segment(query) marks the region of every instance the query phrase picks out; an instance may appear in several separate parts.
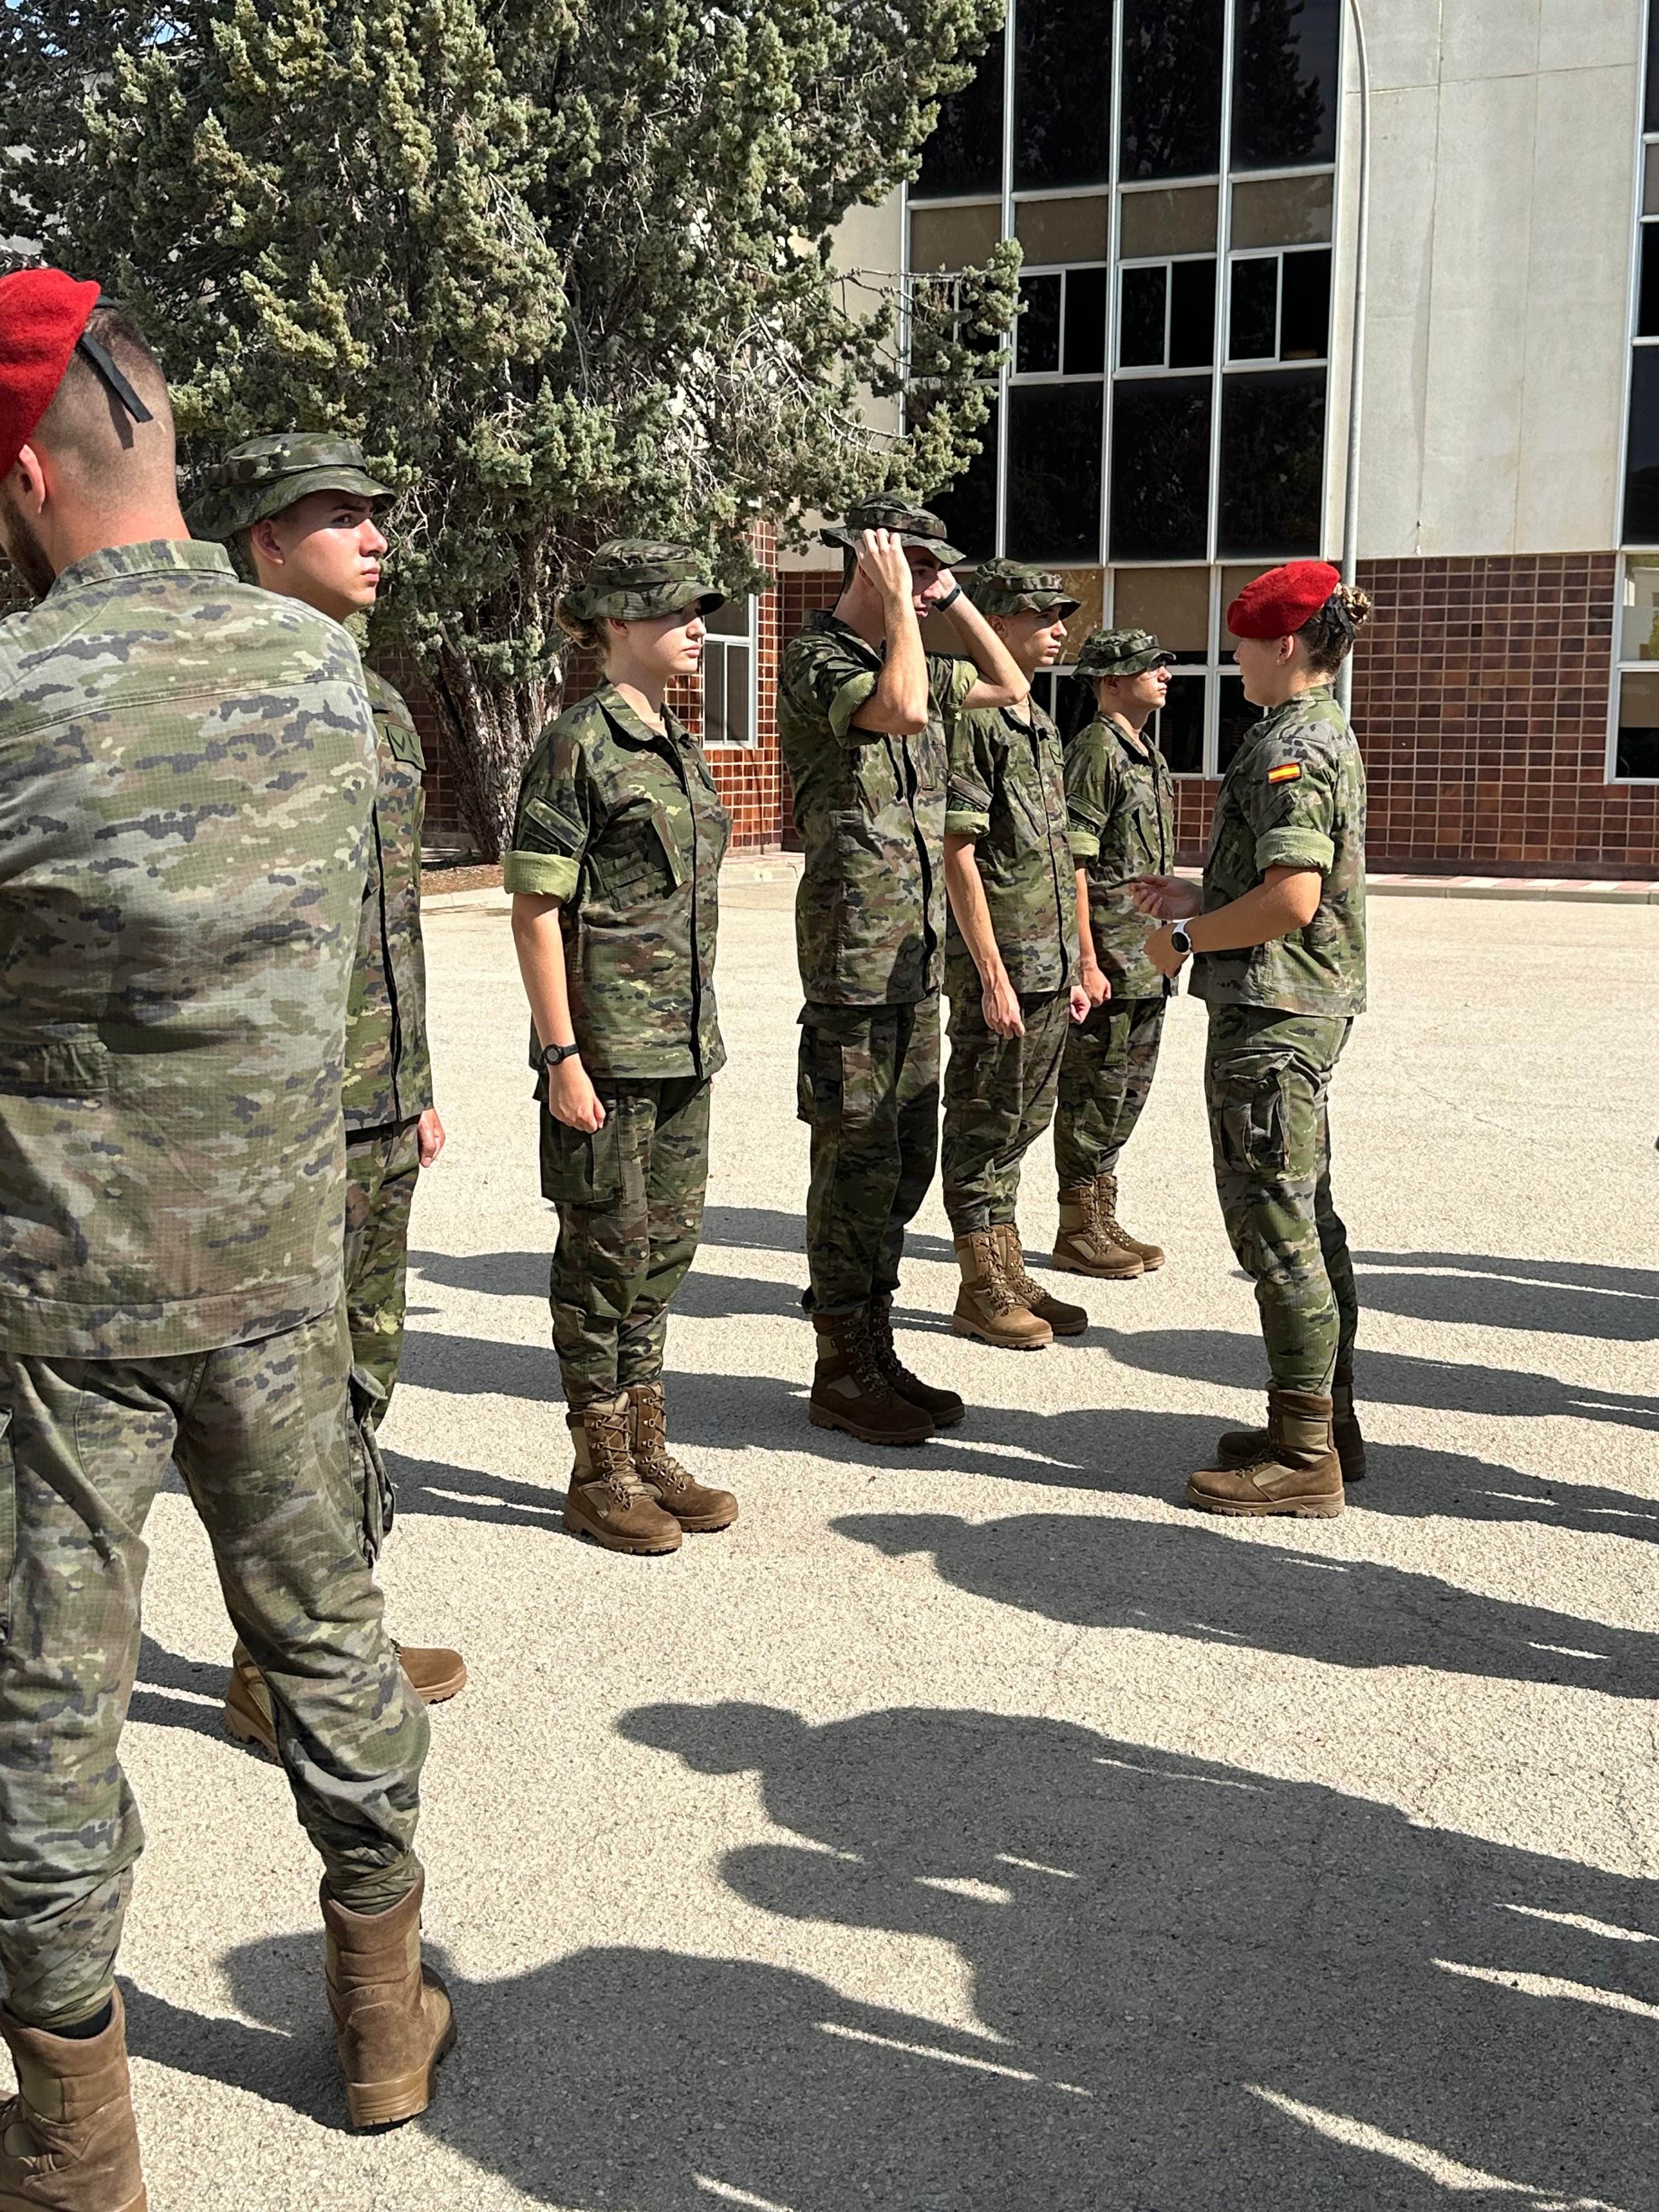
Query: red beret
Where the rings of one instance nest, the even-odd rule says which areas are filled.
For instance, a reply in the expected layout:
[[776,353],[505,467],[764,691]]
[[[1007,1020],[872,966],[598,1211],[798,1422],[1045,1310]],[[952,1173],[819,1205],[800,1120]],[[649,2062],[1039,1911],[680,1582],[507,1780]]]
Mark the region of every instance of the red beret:
[[97,282],[78,282],[55,267],[36,267],[0,277],[0,478],[9,472],[51,403],[101,293]]
[[1227,629],[1237,638],[1275,639],[1294,634],[1324,605],[1342,582],[1340,574],[1334,566],[1322,562],[1298,560],[1273,568],[1254,579],[1230,605],[1225,617]]

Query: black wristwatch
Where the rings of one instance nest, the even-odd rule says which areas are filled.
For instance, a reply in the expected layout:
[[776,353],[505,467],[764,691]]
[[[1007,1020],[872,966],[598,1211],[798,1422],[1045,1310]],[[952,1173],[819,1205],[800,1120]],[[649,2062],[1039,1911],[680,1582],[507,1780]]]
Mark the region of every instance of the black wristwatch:
[[1170,935],[1171,945],[1182,958],[1189,957],[1194,952],[1185,921],[1178,921],[1172,927]]
[[539,1065],[544,1072],[548,1072],[565,1060],[579,1055],[580,1048],[576,1042],[565,1045],[550,1045],[543,1047],[539,1055]]
[[945,612],[962,596],[962,586],[958,581],[947,596],[935,603],[934,612]]

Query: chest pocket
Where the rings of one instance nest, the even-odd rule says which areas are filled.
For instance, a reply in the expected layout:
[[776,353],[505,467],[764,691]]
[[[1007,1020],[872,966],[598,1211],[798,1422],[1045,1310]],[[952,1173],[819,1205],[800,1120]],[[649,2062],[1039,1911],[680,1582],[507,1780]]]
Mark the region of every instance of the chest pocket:
[[612,819],[588,860],[595,895],[605,902],[620,909],[665,897],[687,880],[690,872],[662,802],[653,799],[641,808]]

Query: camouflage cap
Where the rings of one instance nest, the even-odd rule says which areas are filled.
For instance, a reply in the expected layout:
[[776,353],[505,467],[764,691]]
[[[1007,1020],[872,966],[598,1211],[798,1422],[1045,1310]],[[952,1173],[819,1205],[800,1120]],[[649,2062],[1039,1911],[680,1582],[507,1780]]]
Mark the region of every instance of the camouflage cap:
[[328,433],[287,432],[244,441],[231,449],[216,468],[209,472],[187,517],[194,537],[223,543],[259,521],[283,512],[312,493],[331,490],[374,501],[393,497],[392,489],[369,475],[360,443]]
[[696,605],[705,615],[724,604],[726,595],[708,581],[708,562],[703,555],[685,544],[641,539],[617,539],[601,544],[592,556],[585,580],[561,599],[558,612],[571,621],[592,621],[605,617],[632,621],[654,617]]
[[1066,592],[1064,579],[1059,573],[1004,558],[981,563],[975,573],[968,594],[976,608],[988,617],[1027,611],[1068,616],[1077,611],[1081,601]]
[[878,495],[850,507],[841,524],[826,526],[820,533],[822,542],[857,552],[863,532],[884,529],[898,536],[901,544],[932,552],[944,567],[952,567],[966,559],[963,552],[947,543],[944,521],[931,511],[908,506],[890,495]]
[[1147,630],[1132,628],[1097,629],[1091,632],[1079,649],[1074,665],[1077,675],[1087,678],[1103,676],[1126,678],[1173,662],[1176,655],[1161,648],[1156,636]]

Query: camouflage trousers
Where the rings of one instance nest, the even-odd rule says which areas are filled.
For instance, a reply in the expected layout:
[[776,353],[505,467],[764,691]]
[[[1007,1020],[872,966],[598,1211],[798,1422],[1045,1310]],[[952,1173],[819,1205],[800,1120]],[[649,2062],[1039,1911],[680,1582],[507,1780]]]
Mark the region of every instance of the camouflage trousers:
[[943,1200],[953,1233],[958,1237],[1015,1220],[1023,1157],[1051,1121],[1070,1019],[1068,991],[1020,996],[1024,1035],[1006,1038],[995,1036],[984,1021],[980,993],[975,989],[952,999],[949,1030],[951,1053],[945,1073],[942,1150]]
[[1068,1036],[1060,1079],[1054,1125],[1054,1149],[1058,1186],[1062,1191],[1089,1184],[1103,1175],[1114,1173],[1120,1156],[1133,1132],[1148,1098],[1155,1074],[1167,1000],[1158,999],[1107,999]]
[[138,1663],[146,1516],[171,1463],[176,1465],[210,1538],[227,1609],[273,1694],[279,1750],[302,1823],[323,1860],[329,1892],[350,1910],[373,1913],[398,1902],[421,1872],[412,1850],[428,1727],[421,1698],[406,1690],[362,1547],[363,1506],[357,1455],[349,1443],[348,1359],[342,1310],[277,1337],[201,1354],[115,1362],[0,1353],[0,1547],[8,1605],[0,1660],[0,1955],[13,2014],[47,2028],[88,2019],[107,1998],[143,1827],[117,1749]]
[[690,1267],[699,1244],[707,1180],[710,1109],[709,1079],[691,1078],[599,1089],[606,1121],[592,1135],[569,1128],[541,1109],[541,1170],[544,1194],[556,1204],[561,1225],[549,1282],[552,1334],[568,1405],[574,1408],[661,1377],[669,1306]]
[[896,1291],[905,1232],[932,1184],[938,1158],[939,1094],[939,1007],[935,994],[915,1004],[858,1008],[809,1004],[802,1010],[798,1079],[798,1115],[811,1130],[806,1230],[812,1304],[817,1313],[842,1316]]
[[1279,1388],[1327,1394],[1336,1365],[1351,1363],[1358,1322],[1357,1293],[1345,1225],[1334,1210],[1331,1196],[1328,1100],[1328,1080],[1351,1030],[1351,1021],[1245,1006],[1214,1006],[1211,1009],[1205,1085],[1218,1190],[1229,1237],[1239,1262],[1254,1280],[1273,1384]]
[[385,1395],[374,1417],[377,1425],[384,1417],[396,1383],[401,1357],[406,1305],[406,1265],[410,1214],[420,1166],[416,1119],[348,1134],[346,1146],[345,1292],[354,1363],[369,1375]]

